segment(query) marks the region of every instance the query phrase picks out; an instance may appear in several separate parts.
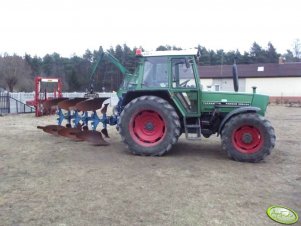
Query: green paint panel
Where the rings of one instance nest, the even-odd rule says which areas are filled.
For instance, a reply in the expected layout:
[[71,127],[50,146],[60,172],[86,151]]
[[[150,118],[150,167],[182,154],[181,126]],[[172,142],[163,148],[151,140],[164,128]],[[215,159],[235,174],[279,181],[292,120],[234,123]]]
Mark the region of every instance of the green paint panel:
[[262,110],[258,113],[261,114],[263,116],[265,115],[266,109],[269,102],[269,96],[265,95],[258,94],[254,94],[254,97],[252,102],[252,106],[255,106],[260,108]]
[[[251,106],[257,107],[262,110],[258,113],[264,116],[269,100],[269,96],[253,93],[223,92],[202,91],[201,89],[199,76],[196,65],[196,59],[190,55],[184,55],[178,56],[169,55],[164,57],[160,56],[141,57],[135,72],[131,75],[128,71],[120,69],[124,75],[124,81],[117,94],[120,97],[130,91],[154,91],[159,92],[160,90],[164,91],[168,91],[175,105],[184,117],[197,117],[206,112],[211,112],[217,105],[220,112],[230,112],[238,107]],[[186,71],[191,71],[193,77],[185,77],[187,73]],[[115,59],[110,59],[115,65],[119,66]],[[186,86],[185,82],[187,79],[191,81]],[[181,81],[181,73],[184,74]],[[190,106],[186,104],[187,99]]]
[[222,112],[229,112],[234,109],[237,108],[237,105],[242,106],[250,106],[253,98],[253,94],[239,93],[221,92],[217,92],[203,91],[201,95],[201,112],[208,112],[212,111],[212,110],[216,104],[221,104],[226,107],[221,109]]

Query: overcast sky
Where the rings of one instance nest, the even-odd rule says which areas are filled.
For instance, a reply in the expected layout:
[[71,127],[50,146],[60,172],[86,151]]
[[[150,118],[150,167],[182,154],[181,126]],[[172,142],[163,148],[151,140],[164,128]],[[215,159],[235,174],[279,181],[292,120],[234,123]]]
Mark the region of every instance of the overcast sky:
[[28,54],[42,56],[48,53],[56,52],[64,56],[69,57],[74,54],[81,55],[88,49],[92,50],[97,49],[101,45],[106,49],[112,46],[125,43],[132,48],[141,46],[148,50],[153,50],[160,45],[168,44],[184,48],[192,48],[199,44],[213,50],[222,49],[226,51],[233,50],[248,51],[254,41],[265,48],[270,40],[279,53],[283,53],[292,48],[293,41],[301,38],[301,0],[295,0],[209,0],[205,1],[199,0],[153,0],[149,1],[137,0],[37,0],[0,0],[0,54],[6,52],[10,54],[16,53],[20,55]]

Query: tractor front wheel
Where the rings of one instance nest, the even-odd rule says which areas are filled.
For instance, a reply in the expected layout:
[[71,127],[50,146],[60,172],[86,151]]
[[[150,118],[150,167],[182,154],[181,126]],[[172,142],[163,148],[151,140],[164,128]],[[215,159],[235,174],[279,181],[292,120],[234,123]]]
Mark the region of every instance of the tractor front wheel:
[[248,162],[258,162],[264,159],[271,151],[274,148],[276,139],[274,130],[270,122],[263,117],[255,113],[245,113],[247,114],[242,114],[232,117],[225,125],[222,131],[221,135],[222,143],[222,147],[227,153],[229,157],[237,161]]
[[153,96],[142,96],[133,100],[127,104],[121,114],[119,122],[119,132],[123,141],[128,147],[128,148],[133,154],[149,156],[161,156],[171,149],[172,145],[176,143],[180,134],[180,125],[179,118],[174,108],[165,100],[159,97]]

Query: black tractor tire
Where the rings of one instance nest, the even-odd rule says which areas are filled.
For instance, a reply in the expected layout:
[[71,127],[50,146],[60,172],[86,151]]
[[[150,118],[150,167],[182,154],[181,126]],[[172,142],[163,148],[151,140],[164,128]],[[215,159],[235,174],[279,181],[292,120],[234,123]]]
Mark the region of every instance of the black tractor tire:
[[270,154],[275,145],[276,138],[275,134],[274,129],[269,121],[262,116],[258,114],[254,113],[247,113],[234,116],[226,123],[221,133],[222,149],[226,151],[229,157],[236,161],[247,162],[258,162],[264,159],[268,155]]
[[172,106],[165,100],[156,96],[142,96],[134,99],[125,106],[122,112],[118,123],[119,127],[119,132],[123,141],[126,145],[131,153],[138,155],[149,156],[160,156],[168,152],[177,141],[180,134],[180,130],[181,128],[179,118],[173,106]]

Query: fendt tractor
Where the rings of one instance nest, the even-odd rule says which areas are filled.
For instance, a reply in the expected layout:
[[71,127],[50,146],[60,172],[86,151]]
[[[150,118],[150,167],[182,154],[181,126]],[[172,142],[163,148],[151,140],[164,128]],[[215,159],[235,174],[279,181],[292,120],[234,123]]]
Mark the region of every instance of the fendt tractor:
[[[199,51],[195,49],[190,50],[143,52],[138,49],[135,55],[140,59],[135,71],[131,73],[110,54],[105,52],[100,55],[98,63],[104,60],[108,60],[116,66],[125,77],[117,93],[119,100],[118,104],[113,109],[112,115],[107,115],[108,104],[105,98],[98,97],[93,90],[93,77],[96,67],[90,77],[91,81],[91,92],[83,98],[59,98],[44,102],[44,108],[57,108],[58,124],[38,127],[49,133],[69,137],[75,140],[89,141],[96,145],[108,145],[107,141],[102,136],[108,137],[107,125],[116,125],[122,139],[131,153],[146,156],[161,156],[170,151],[183,133],[187,139],[209,138],[213,133],[221,137],[222,149],[227,152],[228,156],[234,160],[246,162],[258,162],[266,157],[274,147],[276,138],[274,130],[270,122],[264,117],[269,101],[269,96],[257,94],[255,87],[252,93],[238,93],[238,82],[237,67],[234,60],[233,69],[234,92],[221,92],[205,91],[202,86],[198,71],[197,63],[200,58]],[[96,131],[100,122],[103,126],[102,131]],[[62,126],[63,121],[67,121],[66,125]]]

